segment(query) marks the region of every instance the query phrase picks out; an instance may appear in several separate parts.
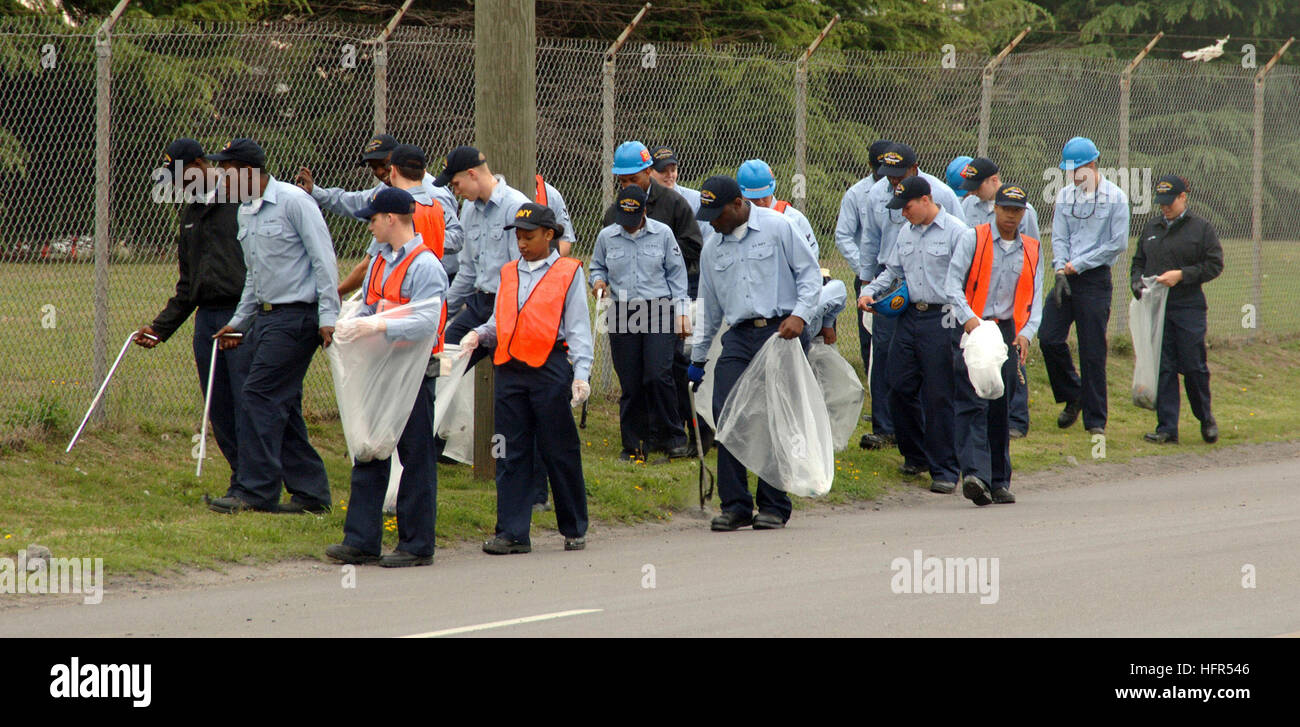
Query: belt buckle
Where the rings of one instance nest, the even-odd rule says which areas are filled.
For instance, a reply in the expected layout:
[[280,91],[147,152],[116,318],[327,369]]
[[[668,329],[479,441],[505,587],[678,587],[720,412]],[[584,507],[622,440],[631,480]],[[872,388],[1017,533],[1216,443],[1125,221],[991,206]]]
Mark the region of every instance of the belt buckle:
[[928,311],[930,304],[923,302],[918,302],[914,305],[919,311],[924,312]]
[[268,303],[261,303],[261,310],[264,312],[270,312],[273,308],[272,304]]
[[768,325],[768,321],[765,319],[755,319],[752,326],[760,328]]

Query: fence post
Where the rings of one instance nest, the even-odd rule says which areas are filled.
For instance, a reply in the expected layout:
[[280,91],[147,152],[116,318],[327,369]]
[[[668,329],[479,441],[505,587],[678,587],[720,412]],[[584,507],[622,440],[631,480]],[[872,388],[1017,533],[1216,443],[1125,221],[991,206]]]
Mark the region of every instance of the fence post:
[[827,36],[831,29],[840,19],[838,12],[827,24],[798,60],[795,73],[795,168],[796,182],[792,187],[791,200],[796,208],[803,208],[806,200],[807,172],[807,70],[809,59]]
[[[602,68],[601,163],[601,206],[598,214],[602,215],[614,203],[614,180],[612,171],[613,165],[614,144],[616,55],[653,4],[647,1],[607,50]],[[593,371],[598,385],[602,391],[612,391],[614,378],[611,358],[607,355],[601,355],[602,341],[601,336],[594,336],[594,354]]]
[[1130,150],[1129,138],[1130,128],[1130,116],[1131,84],[1132,74],[1140,63],[1163,36],[1162,30],[1136,55],[1121,74],[1120,86],[1119,132],[1118,167],[1122,170],[1127,170],[1129,164]]
[[991,119],[991,98],[993,87],[994,72],[997,67],[1024,38],[1032,28],[1026,27],[996,56],[983,68],[981,83],[981,102],[977,148],[977,156],[988,157],[988,144]]
[[1252,295],[1257,331],[1260,319],[1262,295],[1262,210],[1263,126],[1265,79],[1267,75],[1294,41],[1292,36],[1256,75],[1254,81],[1253,144],[1252,182],[1252,255],[1253,277]]
[[388,84],[387,73],[388,67],[387,40],[402,19],[414,0],[406,0],[378,37],[373,40],[374,89],[373,96],[374,135],[387,133],[387,108]]
[[[96,114],[95,159],[94,238],[93,337],[93,375],[96,388],[101,385],[107,373],[109,269],[111,207],[110,209],[110,171],[111,29],[128,5],[129,0],[121,0],[95,34]],[[94,418],[97,423],[103,421],[108,405],[106,400],[98,408]]]

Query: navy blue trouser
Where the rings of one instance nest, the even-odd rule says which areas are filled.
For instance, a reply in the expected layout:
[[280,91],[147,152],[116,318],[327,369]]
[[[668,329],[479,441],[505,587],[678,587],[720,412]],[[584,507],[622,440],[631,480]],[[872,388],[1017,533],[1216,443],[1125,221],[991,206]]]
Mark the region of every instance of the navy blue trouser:
[[925,462],[935,482],[957,482],[959,467],[955,449],[953,356],[958,347],[960,328],[943,326],[944,314],[939,306],[932,306],[924,312],[910,306],[897,319],[897,328],[892,334],[888,364],[890,410],[893,415],[898,446],[906,462],[919,465]]
[[1157,431],[1177,437],[1180,405],[1178,375],[1182,374],[1188,399],[1193,415],[1202,422],[1212,419],[1211,399],[1205,341],[1207,329],[1207,314],[1204,308],[1167,306],[1166,310],[1158,381],[1156,406],[1158,421]]
[[[860,278],[855,275],[854,282],[855,297],[848,307],[854,312],[859,337],[860,353],[863,363],[864,378],[867,378],[867,373],[870,368],[872,345],[872,335],[865,327],[862,321],[863,312],[856,308],[856,301],[861,295],[861,289],[864,285]],[[874,413],[875,399],[873,394],[872,404],[873,408],[872,418],[874,423]]]
[[[465,335],[475,328],[487,322],[494,312],[496,294],[476,291],[467,299],[465,307],[446,325],[444,341],[457,346]],[[545,469],[538,458],[534,468],[537,478],[535,503],[544,504],[547,500],[548,481]],[[480,345],[472,354],[465,375],[471,375],[475,365],[494,351],[493,347]],[[435,443],[436,453],[439,457],[445,446],[445,440],[437,438]]]
[[1008,357],[1001,370],[1004,387],[1004,395],[994,400],[979,398],[970,382],[969,375],[961,350],[957,349],[953,358],[955,375],[955,428],[957,455],[962,476],[973,474],[993,489],[1009,488],[1012,471],[1009,448],[1010,444],[1009,430],[1010,426],[1008,402],[1012,401],[1018,388],[1017,375],[1019,356],[1014,344],[1014,323],[1010,321],[997,321],[998,325],[1009,348]]
[[[1057,307],[1052,296],[1046,296],[1041,326],[1039,332],[1041,350],[1055,399],[1059,403],[1080,402],[1084,428],[1088,429],[1106,426],[1108,414],[1106,374],[1107,343],[1106,332],[1110,314],[1112,291],[1111,270],[1109,266],[1102,266],[1068,277],[1072,294]],[[1071,324],[1076,325],[1079,353],[1079,369],[1077,373],[1067,342]]]
[[[437,377],[426,377],[422,382],[410,415],[396,447],[403,466],[396,503],[398,542],[396,550],[419,556],[433,555],[435,545],[437,470],[436,454],[432,445],[433,422]],[[377,556],[382,549],[383,507],[389,481],[392,457],[353,464],[351,479],[351,493],[344,525],[344,544]]]
[[316,303],[306,305],[276,308],[268,312],[258,311],[241,347],[251,346],[249,370],[244,387],[238,428],[239,478],[231,493],[257,509],[276,509],[282,481],[294,500],[309,506],[332,504],[329,485],[323,461],[310,443],[301,408],[303,380],[315,351],[321,343]]
[[498,458],[496,467],[497,511],[496,532],[521,543],[530,543],[529,534],[533,504],[536,498],[536,468],[539,460],[550,480],[558,528],[565,537],[585,536],[588,524],[587,505],[578,431],[569,405],[572,397],[573,370],[562,347],[557,346],[540,368],[533,368],[515,360],[495,367],[494,411],[496,432],[504,438],[504,457]]
[[[752,517],[756,498],[758,511],[780,515],[783,521],[788,521],[793,507],[788,495],[760,478],[757,484],[755,499],[748,490],[748,472],[744,465],[730,453],[724,445],[717,443],[717,488],[721,510]],[[742,323],[730,328],[723,336],[721,353],[715,366],[712,406],[716,416],[720,415],[727,398],[749,364],[767,340],[779,331],[779,322],[760,327]],[[800,339],[806,351],[812,336],[811,326],[806,324]]]
[[241,408],[242,392],[249,369],[251,348],[243,345],[217,353],[213,383],[208,378],[213,349],[213,335],[228,323],[235,313],[232,308],[199,308],[195,313],[192,345],[202,393],[206,398],[209,385],[213,385],[209,418],[217,445],[230,466],[231,474],[226,496],[232,493],[238,481],[238,422]]
[[1028,405],[1029,392],[1027,368],[1020,364],[1019,369],[1019,376],[1024,378],[1026,384],[1015,387],[1014,396],[1010,403],[1010,426],[1024,434],[1028,433],[1030,423]]
[[[620,383],[620,428],[622,449],[626,451],[669,449],[687,444],[682,415],[678,411],[676,383],[673,377],[673,359],[681,353],[680,340],[673,331],[673,318],[667,299],[655,301],[629,301],[624,304],[616,301],[607,309],[611,358]],[[661,313],[666,310],[669,314],[657,316],[660,320],[652,320],[656,311]],[[627,325],[642,320],[644,325]]]

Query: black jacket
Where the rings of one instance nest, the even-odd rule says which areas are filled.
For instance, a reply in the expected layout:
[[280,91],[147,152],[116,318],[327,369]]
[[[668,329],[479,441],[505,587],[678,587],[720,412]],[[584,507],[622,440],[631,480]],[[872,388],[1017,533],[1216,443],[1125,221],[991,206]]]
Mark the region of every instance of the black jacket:
[[1147,224],[1138,239],[1130,270],[1131,289],[1135,297],[1139,296],[1142,276],[1155,276],[1174,269],[1181,269],[1184,279],[1169,290],[1167,305],[1207,308],[1201,285],[1221,275],[1224,267],[1223,251],[1216,231],[1209,222],[1188,210],[1170,225],[1159,211]]
[[179,328],[197,307],[232,308],[238,304],[244,287],[246,272],[242,250],[238,240],[237,202],[207,204],[196,202],[185,205],[180,212],[178,240],[179,276],[174,295],[151,325],[154,330],[164,342]]
[[[646,212],[648,217],[669,226],[672,230],[680,248],[689,274],[698,273],[702,239],[701,233],[690,205],[679,193],[665,187],[652,179],[647,196]],[[602,223],[607,226],[615,223],[616,203],[608,208]]]

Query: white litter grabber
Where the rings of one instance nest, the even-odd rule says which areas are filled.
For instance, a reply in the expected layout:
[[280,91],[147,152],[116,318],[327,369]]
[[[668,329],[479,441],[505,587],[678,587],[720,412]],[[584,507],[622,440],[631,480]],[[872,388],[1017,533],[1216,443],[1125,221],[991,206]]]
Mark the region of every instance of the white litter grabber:
[[127,337],[116,359],[107,374],[83,419],[67,447],[65,453],[70,451],[74,446],[87,423],[93,411],[100,401],[109,382],[137,333],[133,330]]
[[206,435],[213,388],[216,362],[220,339],[214,339],[208,374],[204,408],[201,423],[201,428],[196,477],[201,477],[202,465],[206,455]]

